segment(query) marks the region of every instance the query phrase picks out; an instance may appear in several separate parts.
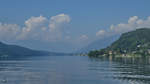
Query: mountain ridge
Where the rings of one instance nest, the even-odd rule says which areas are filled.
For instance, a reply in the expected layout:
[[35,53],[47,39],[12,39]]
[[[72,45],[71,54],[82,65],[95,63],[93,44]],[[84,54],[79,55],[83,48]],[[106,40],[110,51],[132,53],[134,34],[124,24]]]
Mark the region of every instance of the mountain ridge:
[[18,56],[17,57],[21,56],[19,57],[24,56],[36,56],[51,55],[65,55],[65,53],[50,52],[49,51],[35,50],[28,48],[16,45],[4,44],[6,43],[0,42],[0,56],[3,57],[13,57],[16,56],[14,57]]

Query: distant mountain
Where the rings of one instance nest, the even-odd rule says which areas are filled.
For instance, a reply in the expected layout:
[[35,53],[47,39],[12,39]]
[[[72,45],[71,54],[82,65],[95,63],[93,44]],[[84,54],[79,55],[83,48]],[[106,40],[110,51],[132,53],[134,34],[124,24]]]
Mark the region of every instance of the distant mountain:
[[109,46],[110,47],[108,47],[100,50],[92,51],[88,54],[92,56],[96,55],[94,56],[103,55],[111,55],[109,54],[114,55],[112,54],[117,55],[143,55],[141,56],[146,55],[150,55],[150,29],[148,28],[140,28],[142,29],[138,29],[134,31],[129,32],[122,34],[120,38]]
[[13,56],[11,57],[16,56],[33,56],[48,55],[65,55],[65,53],[59,53],[44,51],[34,50],[27,48],[15,45],[11,45],[5,44],[1,42],[0,43],[0,56],[2,57],[6,57],[11,56],[9,57]]
[[5,43],[17,45],[29,48],[37,50],[36,49],[47,51],[56,52],[60,52],[58,51],[62,52],[69,53],[74,51],[74,47],[77,47],[68,42],[61,42],[63,41],[59,42],[60,41],[56,42],[51,42],[38,40],[31,39],[33,40],[29,39],[31,40],[21,40],[11,41],[7,42],[9,41],[4,41]]
[[101,39],[97,40],[84,47],[77,51],[79,53],[87,53],[92,50],[98,50],[104,48],[105,48],[112,43],[117,39],[120,37],[115,35],[113,36],[108,37]]

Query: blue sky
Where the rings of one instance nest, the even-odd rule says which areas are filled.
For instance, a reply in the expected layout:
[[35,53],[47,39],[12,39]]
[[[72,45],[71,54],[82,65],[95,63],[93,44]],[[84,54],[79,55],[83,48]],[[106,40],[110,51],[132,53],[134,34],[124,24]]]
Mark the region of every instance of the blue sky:
[[[47,19],[50,20],[50,18],[54,16],[58,16],[62,14],[69,16],[69,21],[67,21],[67,19],[64,20],[65,24],[61,25],[61,27],[67,27],[57,31],[57,33],[63,33],[63,37],[71,38],[69,42],[69,39],[67,42],[61,39],[56,42],[54,42],[56,46],[57,44],[61,45],[65,45],[69,43],[71,45],[75,45],[69,48],[74,48],[74,46],[78,45],[80,45],[76,47],[77,49],[81,45],[84,45],[87,40],[80,42],[80,41],[82,37],[89,40],[90,41],[95,40],[100,38],[96,36],[96,32],[102,33],[106,32],[111,33],[113,32],[109,29],[112,24],[114,24],[116,28],[121,28],[117,26],[117,25],[121,23],[127,24],[130,18],[132,17],[134,18],[133,19],[139,20],[139,18],[143,20],[146,20],[150,14],[150,9],[149,11],[150,5],[150,1],[148,0],[1,0],[0,3],[0,22],[3,24],[16,24],[22,27],[19,28],[24,28],[25,24],[25,21],[29,20],[32,17],[38,17],[42,16]],[[125,32],[131,29],[124,29],[119,31],[119,33]],[[33,40],[31,39],[25,39],[24,41]],[[11,41],[7,39],[7,42],[11,43]],[[51,41],[47,43],[47,45],[52,43]],[[77,42],[73,43],[74,39],[75,41],[80,40]],[[31,47],[26,44],[22,43],[26,46]],[[142,27],[145,26],[143,23]],[[35,31],[31,33],[36,33]],[[102,36],[106,36],[101,34],[100,34]],[[3,38],[3,35],[0,37]],[[138,16],[137,17],[133,17],[134,16]],[[13,41],[16,42],[16,41],[17,40]],[[142,25],[138,26],[139,27]],[[60,27],[60,23],[59,26]]]

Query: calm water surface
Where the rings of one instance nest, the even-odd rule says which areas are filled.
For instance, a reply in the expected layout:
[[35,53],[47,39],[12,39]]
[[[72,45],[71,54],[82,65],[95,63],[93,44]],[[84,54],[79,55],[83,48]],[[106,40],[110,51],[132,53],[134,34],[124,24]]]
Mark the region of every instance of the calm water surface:
[[6,60],[0,60],[0,84],[150,84],[150,59],[148,58],[90,58],[86,56],[42,56],[40,57],[35,57],[18,59]]

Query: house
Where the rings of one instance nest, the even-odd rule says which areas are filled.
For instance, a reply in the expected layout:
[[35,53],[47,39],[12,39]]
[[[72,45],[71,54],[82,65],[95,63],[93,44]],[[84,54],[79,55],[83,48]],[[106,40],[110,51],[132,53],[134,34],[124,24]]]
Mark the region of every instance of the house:
[[109,51],[109,55],[112,55],[112,51]]

